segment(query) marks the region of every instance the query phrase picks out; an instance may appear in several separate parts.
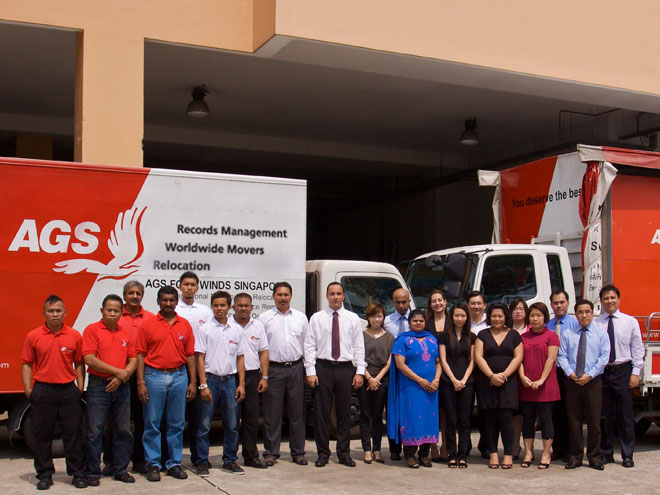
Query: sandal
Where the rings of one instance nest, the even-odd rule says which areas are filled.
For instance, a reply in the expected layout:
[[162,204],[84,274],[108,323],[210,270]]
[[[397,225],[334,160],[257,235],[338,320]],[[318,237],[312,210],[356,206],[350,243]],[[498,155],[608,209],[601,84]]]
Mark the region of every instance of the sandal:
[[501,466],[503,470],[508,470],[512,469],[513,464],[502,464]]
[[461,459],[458,463],[458,468],[461,469],[467,469],[468,465],[466,461],[466,460]]
[[372,452],[373,460],[378,463],[384,464],[384,461],[380,452],[381,451],[374,451]]
[[544,463],[540,462],[538,465],[538,469],[544,470],[549,468],[550,467],[550,463]]
[[419,469],[420,466],[414,459],[412,463],[408,462],[408,467],[412,469]]
[[497,469],[501,466],[498,464],[500,463],[496,464],[489,463],[488,466],[489,469]]
[[418,463],[419,461],[419,465],[423,467],[430,468],[432,467],[432,462],[427,458],[419,458]]
[[534,457],[531,458],[533,459],[527,460],[523,460],[520,465],[521,465],[522,468],[529,468],[534,461]]
[[458,466],[457,461],[453,459],[448,462],[448,467],[451,468],[457,468]]

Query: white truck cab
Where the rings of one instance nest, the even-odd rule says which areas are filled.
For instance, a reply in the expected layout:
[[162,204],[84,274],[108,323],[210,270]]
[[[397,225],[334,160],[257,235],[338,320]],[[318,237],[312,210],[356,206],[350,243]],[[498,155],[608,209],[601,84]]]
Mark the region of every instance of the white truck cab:
[[540,301],[549,306],[550,295],[553,290],[562,289],[568,293],[570,301],[575,302],[575,293],[569,257],[566,249],[558,246],[531,244],[488,244],[453,248],[426,253],[414,259],[409,265],[406,276],[407,283],[411,289],[416,306],[424,308],[427,302],[428,295],[434,288],[441,288],[446,292],[450,304],[466,298],[469,291],[478,290],[483,292],[487,303],[498,301],[508,304],[516,297],[520,297],[529,304]]
[[[402,287],[407,289],[406,283],[397,268],[387,263],[364,261],[336,260],[307,260],[306,265],[306,313],[309,318],[313,313],[328,307],[328,303],[325,296],[327,285],[332,282],[338,282],[343,285],[345,292],[344,308],[354,312],[366,323],[366,309],[369,304],[378,302],[384,305],[388,314],[393,312],[392,295],[395,290]],[[414,301],[411,301],[411,309],[415,308]]]

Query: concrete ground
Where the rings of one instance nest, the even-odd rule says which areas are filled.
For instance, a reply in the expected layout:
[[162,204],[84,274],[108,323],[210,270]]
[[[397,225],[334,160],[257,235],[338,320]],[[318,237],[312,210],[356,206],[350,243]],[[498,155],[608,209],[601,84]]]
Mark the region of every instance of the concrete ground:
[[[184,462],[189,478],[183,482],[163,475],[161,483],[149,483],[142,475],[136,475],[136,485],[127,485],[104,477],[100,486],[85,489],[97,495],[133,492],[143,494],[215,493],[236,495],[241,494],[300,495],[336,495],[428,493],[499,493],[550,494],[554,493],[639,494],[660,494],[660,429],[654,425],[638,443],[635,455],[635,469],[622,468],[618,456],[616,465],[607,465],[604,472],[600,472],[584,467],[567,472],[562,465],[553,463],[548,471],[537,470],[536,465],[524,470],[516,463],[511,471],[489,470],[486,465],[487,461],[475,456],[469,458],[470,465],[467,470],[449,469],[443,464],[434,464],[433,468],[408,469],[404,463],[386,460],[386,464],[363,464],[359,440],[352,440],[352,455],[358,464],[354,469],[338,464],[335,455],[325,468],[317,468],[312,464],[316,457],[313,440],[308,438],[307,447],[309,465],[302,467],[290,462],[287,445],[283,444],[283,456],[275,466],[263,471],[247,467],[244,476],[231,475],[218,469],[222,464],[219,432],[213,435],[210,461],[214,464],[210,477],[203,479],[197,476],[188,461],[188,449],[184,450]],[[0,495],[34,493],[36,482],[31,454],[19,438],[14,447],[10,446],[7,431],[3,427],[0,438]],[[64,459],[55,459],[54,484],[47,493],[58,494],[79,492],[70,483],[70,477],[66,476]],[[472,440],[476,446],[478,433],[473,433]]]

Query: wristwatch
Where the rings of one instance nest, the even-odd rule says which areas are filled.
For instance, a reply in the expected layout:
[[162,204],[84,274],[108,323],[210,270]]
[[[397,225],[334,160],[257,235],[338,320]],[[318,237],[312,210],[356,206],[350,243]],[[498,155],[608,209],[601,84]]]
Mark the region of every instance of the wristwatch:
[[267,381],[269,380],[269,376],[267,375],[263,375],[261,378]]
[[199,390],[203,390],[208,388],[208,385],[206,384],[200,384],[198,387]]

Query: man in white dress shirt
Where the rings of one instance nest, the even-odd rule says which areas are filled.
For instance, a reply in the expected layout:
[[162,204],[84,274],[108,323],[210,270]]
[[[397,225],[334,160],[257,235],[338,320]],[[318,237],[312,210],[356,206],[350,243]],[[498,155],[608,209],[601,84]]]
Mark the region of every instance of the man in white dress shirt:
[[260,460],[257,445],[257,437],[259,418],[259,394],[265,392],[268,387],[268,362],[269,358],[267,337],[262,323],[252,318],[251,314],[253,309],[252,298],[248,293],[239,293],[234,298],[234,320],[244,330],[245,350],[244,360],[245,364],[245,398],[241,404],[241,419],[240,434],[242,445],[243,465],[263,469],[269,467]]
[[308,465],[305,456],[305,427],[304,368],[303,364],[304,342],[308,329],[308,319],[302,312],[291,308],[292,288],[288,282],[279,282],[274,284],[273,293],[274,307],[260,314],[258,320],[265,328],[269,349],[268,387],[264,394],[264,410],[263,414],[264,428],[264,462],[272,467],[280,456],[281,433],[284,404],[286,397],[289,426],[289,444],[292,461],[299,465]]
[[476,336],[482,330],[489,327],[485,313],[486,307],[485,299],[482,291],[474,290],[469,293],[467,297],[467,302],[470,314],[471,330]]
[[214,317],[199,327],[195,344],[195,354],[199,383],[198,389],[201,398],[198,409],[198,425],[196,433],[197,449],[199,460],[196,465],[198,476],[209,477],[209,435],[212,419],[216,406],[220,405],[224,430],[223,453],[223,470],[233,474],[244,474],[243,469],[236,463],[239,437],[238,433],[239,403],[245,398],[245,341],[243,328],[227,316],[231,305],[231,297],[227,292],[217,291],[210,296]]
[[386,317],[383,324],[384,329],[394,336],[395,338],[402,333],[409,330],[408,318],[410,311],[410,294],[405,288],[400,288],[395,290],[392,296],[392,300],[395,311]]
[[315,389],[315,438],[318,456],[314,466],[322,467],[327,464],[330,456],[329,441],[329,427],[331,419],[331,409],[334,401],[337,421],[337,452],[339,463],[349,467],[355,467],[355,462],[350,456],[350,411],[352,388],[358,389],[362,384],[366,365],[363,335],[363,327],[358,315],[343,308],[344,290],[340,283],[334,281],[328,285],[326,295],[329,305],[328,309],[317,312],[310,318],[309,331],[305,340],[305,364],[308,385]]
[[[199,278],[193,271],[186,271],[179,277],[179,288],[181,295],[175,310],[178,315],[188,321],[192,328],[196,340],[199,327],[213,317],[213,313],[209,307],[195,301],[195,296],[199,289]],[[191,454],[191,462],[196,466],[200,460],[197,451],[195,433],[197,429],[198,407],[200,399],[199,393],[195,398],[187,403],[186,410],[186,418],[188,425],[188,431],[187,435]]]
[[620,290],[611,284],[603,287],[600,292],[601,307],[605,311],[596,319],[608,333],[610,341],[610,357],[603,373],[603,388],[602,415],[604,419],[604,427],[601,438],[601,453],[604,463],[614,463],[613,449],[614,433],[616,425],[624,468],[634,467],[633,454],[635,442],[633,399],[633,390],[639,386],[639,378],[643,364],[645,352],[639,324],[635,318],[620,311]]

